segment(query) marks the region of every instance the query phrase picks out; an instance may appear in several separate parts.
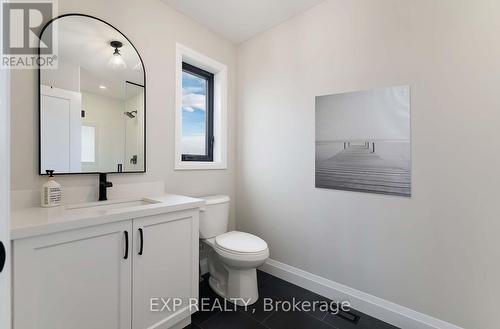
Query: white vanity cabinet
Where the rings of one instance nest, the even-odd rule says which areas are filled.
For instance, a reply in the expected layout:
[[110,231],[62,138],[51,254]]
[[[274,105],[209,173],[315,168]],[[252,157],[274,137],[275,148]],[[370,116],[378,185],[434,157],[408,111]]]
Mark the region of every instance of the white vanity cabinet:
[[[199,231],[198,220],[192,221],[193,213],[185,213],[181,214],[169,214],[152,216],[134,220],[135,243],[133,264],[133,328],[169,328],[181,319],[190,316],[189,303],[189,298],[198,297],[198,279],[199,275],[198,258],[199,247],[198,242]],[[164,308],[161,312],[151,311],[151,298],[163,299],[166,303],[171,298],[168,308]],[[161,309],[164,301],[160,301],[155,310]],[[173,307],[174,299],[183,305]]]
[[[188,304],[190,298],[198,298],[198,232],[199,208],[195,208],[163,213],[155,213],[135,218],[46,234],[21,238],[13,240],[13,298],[14,308],[13,329],[122,329],[171,328],[186,324],[191,314]],[[160,312],[151,310],[151,298],[181,298],[183,303],[175,309],[165,309]]]
[[131,328],[131,304],[132,262],[130,258],[124,259],[125,248],[124,232],[131,232],[133,224],[128,221],[13,241],[13,255],[14,329],[32,329],[36,328],[53,329],[82,329],[95,328],[122,329]]

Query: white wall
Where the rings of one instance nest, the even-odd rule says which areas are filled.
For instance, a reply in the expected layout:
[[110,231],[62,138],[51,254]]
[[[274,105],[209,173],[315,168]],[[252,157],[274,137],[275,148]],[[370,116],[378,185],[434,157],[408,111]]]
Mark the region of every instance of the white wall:
[[[82,13],[96,16],[107,21],[116,27],[132,41],[144,60],[147,76],[147,174],[112,175],[108,178],[115,184],[141,183],[161,181],[165,183],[168,192],[180,193],[190,195],[200,195],[216,193],[227,193],[234,198],[235,146],[235,109],[236,47],[189,19],[159,1],[153,0],[85,0],[58,0],[59,14],[70,13]],[[175,42],[181,43],[222,63],[229,66],[229,129],[228,170],[213,171],[174,171]],[[16,195],[26,195],[21,191],[38,190],[45,178],[37,176],[38,150],[38,115],[36,71],[26,70],[19,70],[12,73],[12,124],[13,128],[12,145],[12,188]],[[97,176],[79,176],[60,177],[56,179],[68,190],[87,190],[90,186],[95,193],[81,195],[81,201],[95,200],[97,192]]]
[[82,163],[82,170],[92,172],[100,171],[105,172],[116,172],[118,164],[122,164],[124,169],[125,167],[125,151],[126,147],[125,143],[126,137],[126,117],[124,113],[126,108],[124,100],[112,98],[86,92],[82,92],[82,109],[85,110],[85,118],[82,118],[82,125],[93,126],[96,128],[96,163]]
[[49,69],[44,70],[41,76],[42,84],[51,87],[63,89],[72,91],[77,92],[81,91],[80,85],[81,77],[81,67],[72,63],[68,62],[59,61],[57,65],[57,70]]
[[[237,212],[238,228],[258,234],[270,244],[271,258],[466,328],[494,329],[498,327],[497,310],[500,293],[500,229],[499,176],[500,154],[497,142],[500,138],[500,22],[498,15],[500,4],[497,0],[375,0],[329,0],[245,43],[239,47],[238,75],[239,83]],[[317,95],[406,84],[412,87],[412,138],[413,195],[411,199],[314,188],[315,139],[314,100]]]

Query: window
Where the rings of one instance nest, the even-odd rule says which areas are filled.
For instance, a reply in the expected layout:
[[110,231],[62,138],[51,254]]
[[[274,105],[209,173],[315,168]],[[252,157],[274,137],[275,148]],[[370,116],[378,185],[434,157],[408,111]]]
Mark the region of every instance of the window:
[[176,100],[175,123],[175,170],[214,170],[227,169],[227,79],[228,71],[227,66],[177,43],[176,48]]
[[182,138],[182,161],[213,161],[214,133],[213,135],[214,122],[213,118],[214,102],[214,74],[187,63],[183,62],[182,65]]
[[90,163],[95,163],[95,142],[96,140],[95,127],[91,126],[81,126],[81,162]]

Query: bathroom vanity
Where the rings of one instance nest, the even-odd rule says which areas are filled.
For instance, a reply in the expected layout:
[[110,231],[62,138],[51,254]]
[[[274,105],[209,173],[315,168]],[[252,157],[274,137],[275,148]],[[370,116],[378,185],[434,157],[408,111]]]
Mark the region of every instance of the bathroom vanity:
[[[38,72],[39,88],[39,175],[53,172],[57,175],[99,175],[99,202],[53,208],[33,207],[12,212],[11,228],[13,271],[13,329],[149,329],[183,328],[190,323],[190,298],[198,298],[199,258],[199,213],[204,201],[182,196],[166,195],[155,198],[107,201],[106,190],[114,185],[107,180],[107,174],[146,173],[146,74],[141,56],[130,40],[112,25],[98,18],[83,14],[64,14],[47,23],[41,31],[40,39],[45,45],[50,44],[53,30],[58,34],[57,67],[48,64],[40,65]],[[45,49],[38,47],[39,55],[43,57]]]
[[[14,329],[44,328],[49,329],[111,329],[182,328],[190,322],[189,298],[198,298],[199,212],[205,201],[182,196],[167,195],[155,198],[100,202],[46,209],[37,207],[12,212],[11,234],[13,251],[13,300],[14,310],[13,319]],[[151,312],[151,304],[153,298],[183,298],[181,307],[160,310],[163,302]]]

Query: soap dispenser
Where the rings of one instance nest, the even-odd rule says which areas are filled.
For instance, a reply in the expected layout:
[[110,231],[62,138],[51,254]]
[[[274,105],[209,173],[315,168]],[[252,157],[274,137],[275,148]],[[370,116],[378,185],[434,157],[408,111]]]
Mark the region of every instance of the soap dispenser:
[[42,207],[56,207],[61,204],[62,194],[62,189],[60,184],[56,182],[53,174],[55,170],[45,170],[48,175],[48,181],[42,186],[41,197],[41,203]]

